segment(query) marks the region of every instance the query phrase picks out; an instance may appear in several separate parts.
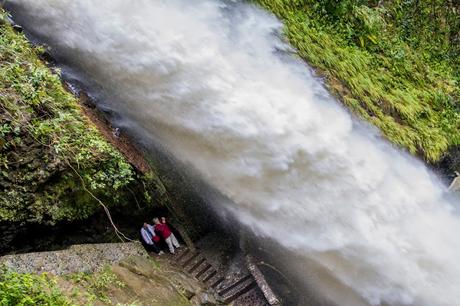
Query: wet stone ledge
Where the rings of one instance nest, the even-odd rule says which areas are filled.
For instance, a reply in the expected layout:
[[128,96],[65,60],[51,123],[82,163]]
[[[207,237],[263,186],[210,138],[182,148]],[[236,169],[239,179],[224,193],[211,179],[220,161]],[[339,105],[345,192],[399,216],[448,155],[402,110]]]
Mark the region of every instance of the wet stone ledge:
[[147,257],[148,255],[140,243],[136,242],[128,243],[112,243],[75,245],[63,250],[47,252],[40,252],[10,255],[0,257],[0,263],[20,273],[37,273],[48,272],[57,275],[79,272],[93,272],[101,269],[106,265],[111,265],[132,256],[138,256]]

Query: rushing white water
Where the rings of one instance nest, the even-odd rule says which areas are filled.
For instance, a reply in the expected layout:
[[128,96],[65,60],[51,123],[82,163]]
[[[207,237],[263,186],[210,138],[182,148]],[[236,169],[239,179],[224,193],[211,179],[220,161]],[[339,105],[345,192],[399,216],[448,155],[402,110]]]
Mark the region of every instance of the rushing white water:
[[[460,298],[460,238],[460,221],[451,205],[443,197],[444,190],[421,163],[385,143],[374,130],[356,122],[322,87],[319,81],[298,61],[281,56],[276,50],[288,48],[274,35],[281,27],[275,18],[252,6],[233,2],[229,4],[212,0],[59,0],[10,0],[29,29],[57,50],[63,58],[100,88],[112,108],[125,119],[123,123],[159,140],[178,158],[194,167],[204,179],[233,201],[227,208],[258,234],[275,239],[290,252],[317,262],[336,278],[362,296],[369,304],[416,305],[458,305]],[[304,267],[298,265],[297,270],[302,273]]]

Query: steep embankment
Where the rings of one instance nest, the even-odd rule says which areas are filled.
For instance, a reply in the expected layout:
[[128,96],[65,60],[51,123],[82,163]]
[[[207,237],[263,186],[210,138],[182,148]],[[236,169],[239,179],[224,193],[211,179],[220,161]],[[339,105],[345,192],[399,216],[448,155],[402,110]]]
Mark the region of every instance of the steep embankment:
[[[4,305],[175,305],[199,305],[204,298],[213,298],[200,283],[172,265],[166,260],[159,259],[155,260],[150,259],[143,248],[136,243],[121,244],[80,245],[64,251],[25,254],[21,255],[9,256],[2,258],[6,265],[16,269],[0,271],[0,294]],[[52,273],[38,275],[35,273],[44,271]]]
[[459,5],[452,2],[394,1],[331,0],[325,1],[253,0],[274,13],[285,23],[285,34],[300,56],[320,71],[329,87],[349,109],[379,128],[389,140],[432,163],[445,159],[444,167],[449,171],[460,168],[460,160],[455,161],[455,156],[449,156],[449,149],[453,154],[460,141],[459,87],[460,67],[460,53],[459,40],[460,30]]
[[149,207],[155,194],[156,180],[151,174],[145,175],[133,168],[128,161],[103,135],[108,134],[107,128],[99,131],[89,119],[75,97],[65,90],[61,83],[58,70],[53,71],[44,64],[40,58],[44,50],[38,47],[32,47],[23,35],[14,30],[8,22],[3,10],[0,14],[0,219],[0,225],[4,224],[9,231],[2,238],[2,247],[6,246],[15,234],[15,224],[55,224],[62,221],[84,220],[100,209],[100,200],[110,207],[118,207],[127,206],[126,210],[133,212],[130,206],[137,205],[137,210]]

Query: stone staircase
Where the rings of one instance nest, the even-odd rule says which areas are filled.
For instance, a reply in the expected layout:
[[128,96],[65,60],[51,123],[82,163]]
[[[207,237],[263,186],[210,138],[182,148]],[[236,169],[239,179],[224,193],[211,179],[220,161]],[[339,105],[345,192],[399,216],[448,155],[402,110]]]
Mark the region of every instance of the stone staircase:
[[237,276],[226,274],[220,269],[214,266],[205,256],[200,250],[196,249],[193,250],[186,247],[182,247],[176,251],[175,255],[167,255],[168,261],[199,281],[217,296],[220,302],[226,304],[239,305],[268,306],[270,305],[265,298],[264,295],[257,285],[257,283],[250,273],[244,276]]

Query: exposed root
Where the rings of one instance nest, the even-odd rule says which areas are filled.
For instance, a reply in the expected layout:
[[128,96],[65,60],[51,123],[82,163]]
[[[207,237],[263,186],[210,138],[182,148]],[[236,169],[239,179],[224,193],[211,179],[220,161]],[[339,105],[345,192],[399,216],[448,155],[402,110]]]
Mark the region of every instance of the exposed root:
[[107,206],[98,198],[87,188],[83,178],[81,176],[71,164],[67,161],[66,162],[71,169],[76,173],[80,180],[82,184],[83,189],[94,199],[102,206],[106,214],[111,225],[114,229],[115,233],[120,240],[121,242],[130,241],[132,242],[137,241],[127,237],[125,234],[120,231],[114,223],[109,210]]

